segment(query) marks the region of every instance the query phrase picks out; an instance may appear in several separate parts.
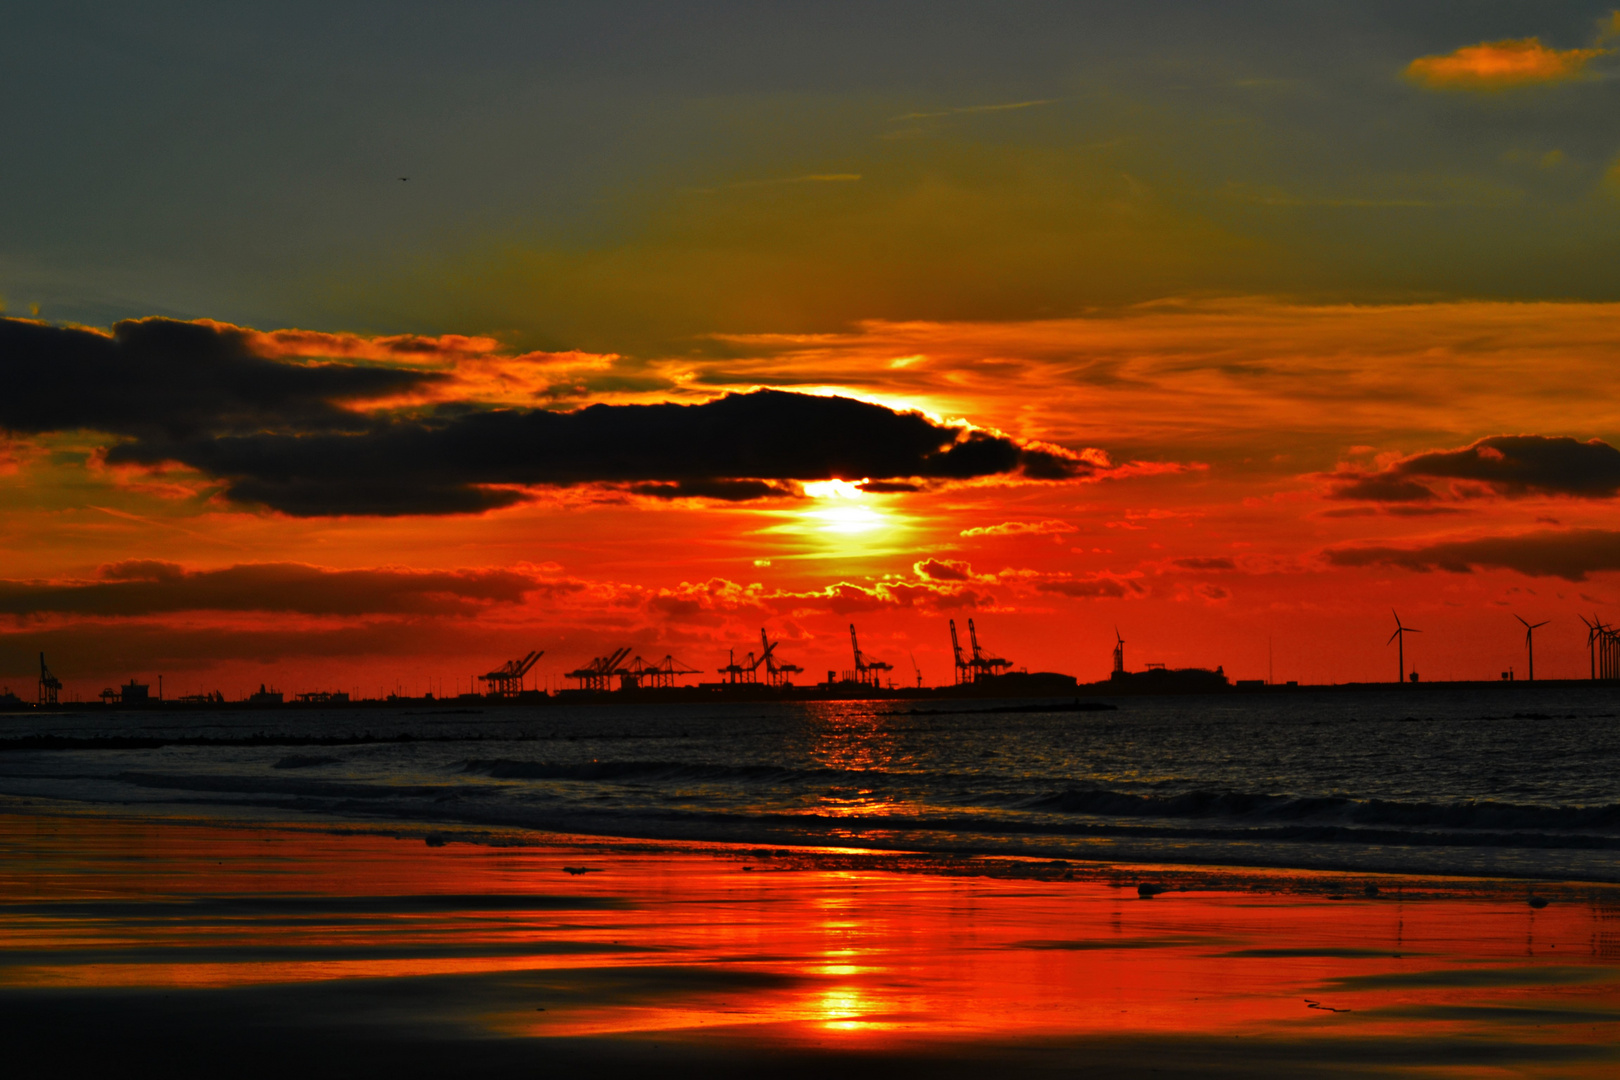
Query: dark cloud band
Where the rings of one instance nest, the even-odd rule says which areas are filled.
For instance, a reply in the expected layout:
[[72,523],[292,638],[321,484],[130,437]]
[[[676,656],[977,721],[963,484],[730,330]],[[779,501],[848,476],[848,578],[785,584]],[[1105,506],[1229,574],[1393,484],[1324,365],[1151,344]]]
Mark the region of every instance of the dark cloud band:
[[421,388],[441,375],[389,368],[288,363],[253,356],[247,332],[228,327],[157,320],[119,323],[111,335],[0,319],[0,373],[20,388],[0,405],[0,427],[19,433],[86,429],[126,437],[105,453],[110,465],[183,464],[223,483],[229,498],[299,516],[469,513],[521,502],[529,487],[608,484],[660,499],[698,497],[737,501],[790,495],[794,481],[871,480],[870,490],[905,490],[923,482],[1012,475],[1054,481],[1090,474],[1096,467],[1061,448],[1024,446],[1008,438],[853,399],[761,390],[697,404],[594,405],[572,412],[448,405],[406,413],[365,414],[345,403]]
[[338,363],[315,364],[291,363],[255,355],[244,330],[216,324],[150,319],[117,323],[110,334],[0,317],[0,428],[16,433],[88,430],[167,442],[273,428],[305,431],[352,430],[365,419],[342,404],[425,387],[445,378],[439,373]]
[[1486,494],[1510,497],[1553,495],[1599,499],[1614,498],[1620,491],[1620,450],[1596,439],[1585,442],[1562,436],[1519,435],[1487,437],[1464,448],[1413,455],[1377,472],[1334,473],[1334,498],[1398,503],[1427,501],[1437,498],[1434,481],[1452,482],[1452,493],[1463,496]]
[[1367,545],[1330,549],[1324,554],[1330,563],[1340,566],[1390,565],[1417,571],[1443,570],[1463,574],[1478,569],[1508,569],[1530,576],[1553,576],[1580,582],[1593,572],[1620,570],[1620,531],[1597,529],[1566,530],[1545,530],[1512,536],[1481,537],[1438,542],[1412,547],[1376,546]]
[[634,483],[635,491],[663,498],[699,496],[732,500],[781,496],[780,482],[874,478],[964,479],[1017,472],[1038,479],[1066,478],[1090,471],[1090,466],[1055,450],[1025,448],[1003,436],[937,424],[920,415],[849,399],[763,390],[698,404],[595,405],[573,412],[513,409],[380,419],[363,431],[232,435],[202,440],[144,440],[118,445],[107,453],[107,462],[154,465],[174,460],[226,482],[229,497],[297,515],[457,513],[509,504],[523,498],[522,487]]
[[190,611],[245,611],[294,613],[323,616],[472,614],[496,603],[516,603],[543,584],[528,574],[505,570],[419,571],[383,569],[334,570],[293,563],[246,564],[215,570],[189,570],[171,563],[142,560],[104,566],[98,580],[49,583],[0,580],[0,615],[35,615],[49,613],[96,616],[133,616]]

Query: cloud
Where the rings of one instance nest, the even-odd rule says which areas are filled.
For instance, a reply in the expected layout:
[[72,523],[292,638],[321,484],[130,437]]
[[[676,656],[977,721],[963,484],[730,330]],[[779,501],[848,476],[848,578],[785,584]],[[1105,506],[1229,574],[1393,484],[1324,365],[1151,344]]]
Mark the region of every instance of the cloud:
[[1583,443],[1567,436],[1507,435],[1487,437],[1460,449],[1426,452],[1399,460],[1375,472],[1343,470],[1330,476],[1338,485],[1331,493],[1331,498],[1396,503],[1425,502],[1439,497],[1427,481],[1449,481],[1444,492],[1454,497],[1552,495],[1605,500],[1620,494],[1620,451],[1596,438]]
[[1183,557],[1170,560],[1171,564],[1180,569],[1199,571],[1228,571],[1236,569],[1236,562],[1230,557]]
[[1620,570],[1620,531],[1597,529],[1545,530],[1509,536],[1492,536],[1439,541],[1411,547],[1361,545],[1327,549],[1324,554],[1329,563],[1339,566],[1389,565],[1422,572],[1438,570],[1464,574],[1477,569],[1509,569],[1533,577],[1558,577],[1571,581],[1583,581],[1590,573]]
[[[887,580],[865,585],[842,581],[806,591],[773,591],[758,583],[743,584],[718,577],[699,582],[682,582],[677,586],[644,593],[641,602],[647,610],[660,617],[689,622],[701,616],[751,615],[832,613],[843,615],[863,612],[912,608],[936,611],[993,605],[992,595],[965,586],[973,577],[932,579],[923,572],[923,562],[918,564],[919,581]],[[952,564],[940,563],[941,570],[948,575]],[[966,570],[966,564],[953,564]]]
[[[122,437],[103,456],[109,466],[187,466],[223,484],[226,497],[299,516],[475,513],[524,501],[531,486],[614,485],[654,499],[706,498],[736,501],[793,495],[795,481],[870,480],[869,490],[913,490],[927,483],[1016,475],[1036,481],[1088,476],[1100,467],[1091,456],[843,397],[760,390],[696,404],[598,404],[568,412],[526,407],[495,407],[477,400],[427,402],[427,397],[463,387],[443,372],[288,359],[331,354],[424,361],[464,355],[487,367],[495,342],[486,338],[363,338],[303,331],[258,332],[223,324],[153,319],[118,323],[111,333],[0,318],[0,431],[28,434],[85,430]],[[415,400],[412,409],[380,409],[379,400]],[[560,365],[610,360],[561,353]]]
[[[1344,482],[1331,493],[1330,498],[1388,502],[1419,502],[1434,499],[1435,495],[1431,489],[1416,480],[1394,478],[1386,475],[1371,474],[1357,477]],[[1347,475],[1342,473],[1335,476],[1340,477]]]
[[371,337],[347,333],[334,333],[297,329],[260,331],[211,320],[197,320],[193,325],[211,328],[223,336],[238,340],[256,355],[269,359],[295,358],[352,359],[422,363],[449,363],[468,358],[482,357],[499,351],[502,343],[491,337],[447,334],[434,336],[402,335]]
[[1025,446],[997,434],[935,423],[919,413],[904,413],[853,399],[762,390],[698,404],[594,405],[573,412],[509,409],[480,411],[438,410],[421,417],[379,417],[362,431],[273,432],[202,439],[151,439],[115,446],[105,455],[109,465],[181,463],[225,482],[229,497],[298,516],[436,514],[484,510],[519,502],[528,486],[642,482],[642,493],[664,498],[702,495],[732,499],[782,495],[781,482],[863,478],[961,480],[1007,474],[1051,481],[1089,474],[1091,465],[1058,448]]
[[214,570],[192,570],[171,562],[134,560],[102,566],[97,579],[50,582],[0,580],[0,614],[24,616],[52,613],[88,616],[134,616],[191,611],[256,611],[326,616],[393,615],[462,615],[476,613],[493,604],[516,604],[546,584],[530,573],[503,569],[432,571],[389,569],[334,570],[294,563],[251,563]]
[[699,479],[667,483],[647,483],[630,485],[628,490],[635,494],[661,499],[704,498],[726,501],[748,501],[766,498],[788,498],[799,497],[795,492],[775,484],[757,480],[703,480]]
[[15,433],[88,430],[152,440],[181,441],[288,426],[307,432],[354,430],[366,422],[350,405],[420,389],[445,379],[442,374],[383,367],[281,362],[254,353],[249,332],[218,324],[152,319],[118,322],[109,333],[0,317],[0,429]]
[[[421,657],[425,648],[440,656],[500,656],[525,651],[509,628],[484,626],[479,620],[443,621],[395,616],[336,627],[192,627],[143,622],[82,622],[45,628],[32,626],[0,633],[0,670],[27,672],[36,665],[36,652],[46,651],[53,667],[65,680],[123,679],[140,672],[205,670],[228,662],[247,661],[257,666],[298,659],[303,670],[324,663],[372,657]],[[348,688],[348,675],[341,675],[335,685],[319,678],[315,687],[329,689]]]
[[1034,535],[1045,535],[1077,532],[1077,527],[1067,522],[1056,520],[1046,520],[1037,522],[1012,521],[985,527],[972,527],[959,532],[962,537],[983,536]]
[[1482,43],[1461,47],[1448,54],[1424,56],[1412,61],[1404,71],[1408,78],[1431,89],[1454,90],[1495,91],[1518,86],[1566,81],[1580,77],[1593,59],[1610,51],[1598,48],[1559,50],[1548,48],[1536,37]]
[[1062,99],[1052,98],[1048,99],[1037,99],[997,104],[952,107],[930,112],[912,112],[892,117],[893,122],[947,117],[955,115],[969,115],[1013,111],[1043,106],[1056,103]]
[[1138,582],[1112,574],[1096,574],[1078,578],[1062,575],[1034,578],[1027,581],[1039,592],[1055,594],[1076,598],[1120,598],[1130,595],[1141,595],[1145,590]]
[[913,569],[918,576],[927,580],[944,582],[948,581],[965,582],[974,580],[974,575],[970,564],[964,561],[931,558],[915,562]]
[[776,593],[764,599],[777,612],[806,614],[819,611],[828,611],[842,615],[878,610],[916,608],[931,611],[940,611],[984,607],[994,604],[994,596],[952,582],[931,582],[882,581],[869,587],[842,581],[820,590],[796,593]]

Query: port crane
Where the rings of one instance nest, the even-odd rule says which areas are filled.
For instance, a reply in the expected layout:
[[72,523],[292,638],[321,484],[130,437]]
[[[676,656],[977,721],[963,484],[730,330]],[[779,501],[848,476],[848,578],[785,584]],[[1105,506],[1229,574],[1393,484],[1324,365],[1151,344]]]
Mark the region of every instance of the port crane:
[[523,679],[543,654],[543,650],[533,650],[523,657],[511,660],[498,669],[477,677],[480,681],[486,684],[487,691],[491,696],[503,698],[516,697],[521,692]]
[[566,678],[579,680],[579,689],[598,692],[608,692],[611,688],[610,683],[613,676],[622,676],[624,672],[621,666],[632,650],[627,646],[618,649],[607,656],[595,658],[587,665],[565,674]]
[[52,674],[47,666],[43,652],[39,656],[40,673],[38,683],[38,705],[54,705],[59,704],[59,696],[63,685],[58,678]]
[[894,670],[892,665],[884,661],[871,659],[864,655],[859,646],[855,627],[852,622],[849,627],[855,666],[851,681],[877,688],[881,687],[881,673]]
[[970,617],[968,624],[970,643],[970,654],[964,656],[954,619],[949,621],[954,661],[956,685],[975,683],[1001,673],[1005,669],[1013,668],[1013,662],[1000,657],[982,648],[978,641],[974,622]]
[[679,676],[701,673],[699,669],[693,669],[669,655],[655,663],[649,663],[638,655],[624,668],[616,673],[620,679],[621,689],[655,688],[662,689],[673,689]]
[[780,642],[771,642],[768,638],[765,630],[762,626],[761,631],[762,650],[761,659],[766,668],[767,685],[778,688],[792,685],[791,676],[795,674],[801,674],[803,670],[800,666],[790,663],[779,662],[776,658],[774,650]]
[[735,659],[735,649],[728,649],[728,663],[725,667],[718,669],[718,673],[726,676],[726,681],[730,684],[757,683],[757,670],[761,661],[755,658],[754,653],[748,652],[746,663],[740,663]]

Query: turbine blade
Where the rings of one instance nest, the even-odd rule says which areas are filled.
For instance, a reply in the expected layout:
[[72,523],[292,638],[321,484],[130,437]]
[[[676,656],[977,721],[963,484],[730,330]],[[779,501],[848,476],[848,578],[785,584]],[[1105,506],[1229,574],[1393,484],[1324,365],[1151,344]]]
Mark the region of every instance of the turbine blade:
[[1401,629],[1397,629],[1390,637],[1386,642],[1386,645],[1392,642],[1403,632]]
[[1530,625],[1520,616],[1516,614],[1513,616],[1524,625],[1528,627]]
[[1535,624],[1530,628],[1532,629],[1547,625],[1551,620],[1545,620]]

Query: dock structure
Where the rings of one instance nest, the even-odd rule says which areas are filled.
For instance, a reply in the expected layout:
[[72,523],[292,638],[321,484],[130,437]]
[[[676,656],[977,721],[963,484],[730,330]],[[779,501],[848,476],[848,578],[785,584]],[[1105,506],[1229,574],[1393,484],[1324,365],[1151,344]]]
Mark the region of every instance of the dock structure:
[[801,666],[779,661],[774,653],[779,642],[771,642],[768,638],[765,630],[762,626],[761,633],[762,652],[761,658],[766,669],[766,681],[769,686],[780,689],[793,686],[791,676],[804,672]]
[[746,657],[746,661],[740,662],[735,658],[735,649],[728,649],[728,664],[717,671],[725,677],[725,683],[731,685],[752,684],[757,682],[757,672],[761,662],[750,650]]
[[855,626],[852,622],[849,627],[855,668],[843,673],[843,681],[881,690],[883,673],[893,670],[892,664],[869,657],[860,649]]
[[686,675],[701,674],[701,669],[691,668],[670,655],[655,663],[649,663],[638,655],[626,666],[616,673],[620,680],[620,689],[627,690],[648,688],[655,689],[671,689],[675,687],[679,678]]
[[996,677],[1014,666],[1013,661],[998,656],[981,647],[973,620],[968,618],[970,650],[966,655],[962,649],[954,619],[949,621],[955,672],[955,684],[960,685],[979,683]]
[[626,675],[628,671],[621,666],[632,650],[626,645],[606,656],[595,658],[585,666],[565,674],[566,678],[578,680],[580,691],[607,692],[612,689],[611,684],[613,677]]
[[41,706],[54,706],[58,704],[62,683],[57,677],[52,674],[46,664],[44,653],[40,652],[39,657],[40,673],[38,683],[38,695],[37,704]]
[[479,681],[485,683],[488,695],[502,698],[517,697],[522,691],[523,679],[543,654],[543,650],[533,650],[525,656],[509,661],[500,668],[478,677]]

